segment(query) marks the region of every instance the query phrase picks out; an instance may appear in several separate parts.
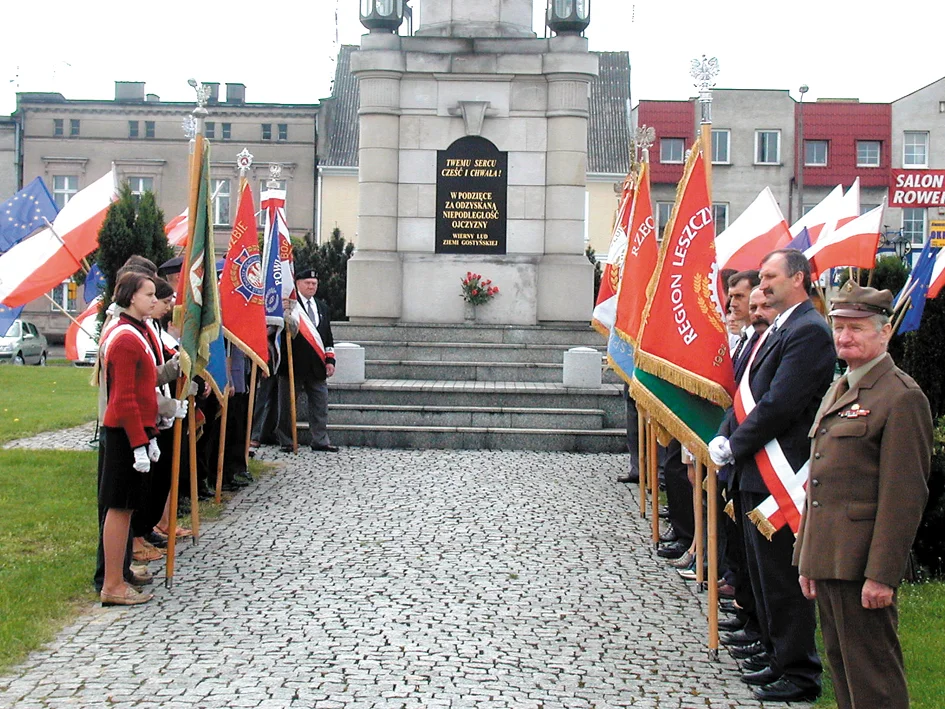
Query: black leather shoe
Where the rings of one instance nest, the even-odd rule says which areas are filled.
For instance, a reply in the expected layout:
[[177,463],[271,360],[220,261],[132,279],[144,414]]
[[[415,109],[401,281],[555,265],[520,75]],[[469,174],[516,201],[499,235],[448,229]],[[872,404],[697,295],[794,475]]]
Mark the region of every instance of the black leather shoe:
[[678,540],[678,534],[674,528],[671,525],[666,531],[660,534],[659,541],[665,543],[674,542]]
[[667,519],[669,518],[669,510],[667,506],[661,506],[658,511],[658,515],[660,518]]
[[256,481],[252,474],[247,471],[242,471],[234,474],[234,481],[240,483],[244,483],[248,485]]
[[764,652],[745,659],[741,663],[742,669],[751,672],[757,672],[770,666],[772,659],[768,653]]
[[723,618],[718,621],[718,630],[723,631],[734,632],[743,629],[747,623],[736,615],[732,616]]
[[657,550],[657,555],[662,558],[671,559],[675,559],[680,557],[688,551],[688,545],[686,545],[678,541],[660,546]]
[[768,666],[758,671],[747,673],[741,676],[741,681],[747,684],[755,686],[764,686],[775,682],[781,677],[773,670]]
[[280,451],[284,453],[291,453],[294,451],[294,447],[290,444],[285,444],[287,445],[281,445],[280,447]]
[[639,475],[628,475],[616,478],[616,482],[621,483],[639,483]]
[[738,659],[745,659],[766,651],[761,642],[755,642],[750,644],[733,646],[729,647],[729,651],[732,656]]
[[756,632],[749,632],[745,628],[734,632],[723,634],[720,639],[721,644],[728,646],[739,646],[748,645],[761,640]]
[[730,599],[719,599],[719,609],[724,613],[733,614],[738,613],[740,609],[734,605],[734,600]]
[[313,451],[326,452],[339,452],[339,447],[332,445],[313,445],[312,448]]
[[820,694],[820,688],[807,689],[800,687],[785,676],[772,683],[761,687],[757,687],[752,690],[753,696],[760,701],[779,701],[783,702],[800,701],[814,701]]

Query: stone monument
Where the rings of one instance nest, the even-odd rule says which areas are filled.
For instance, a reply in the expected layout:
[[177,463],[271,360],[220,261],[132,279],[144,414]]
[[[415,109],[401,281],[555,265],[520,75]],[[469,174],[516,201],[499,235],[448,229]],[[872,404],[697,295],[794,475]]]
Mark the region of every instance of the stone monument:
[[[459,281],[469,271],[482,274],[500,288],[500,294],[478,310],[478,320],[492,324],[588,323],[592,309],[593,268],[584,255],[584,237],[589,85],[597,73],[597,57],[588,51],[586,38],[575,32],[539,39],[532,30],[533,0],[415,0],[416,34],[407,37],[372,27],[352,59],[352,71],[360,82],[359,213],[357,250],[348,263],[347,312],[353,322],[460,323],[465,319]],[[377,4],[392,7],[401,0],[377,0]],[[376,0],[362,0],[362,20],[367,27],[363,8]]]

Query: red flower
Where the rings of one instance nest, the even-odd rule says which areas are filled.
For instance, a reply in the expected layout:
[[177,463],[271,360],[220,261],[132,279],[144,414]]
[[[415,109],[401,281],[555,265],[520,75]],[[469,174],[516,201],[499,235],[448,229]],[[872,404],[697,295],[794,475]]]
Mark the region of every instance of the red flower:
[[471,292],[471,295],[475,296],[479,294],[479,293],[478,289],[473,288]]

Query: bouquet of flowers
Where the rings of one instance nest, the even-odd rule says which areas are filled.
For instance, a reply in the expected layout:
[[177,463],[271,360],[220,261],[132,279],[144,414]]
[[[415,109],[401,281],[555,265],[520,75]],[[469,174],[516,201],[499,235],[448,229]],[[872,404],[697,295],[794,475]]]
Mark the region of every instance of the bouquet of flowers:
[[482,275],[468,272],[461,282],[462,296],[465,301],[474,305],[481,305],[489,302],[499,291],[498,286],[493,286],[491,280],[487,279],[483,280]]

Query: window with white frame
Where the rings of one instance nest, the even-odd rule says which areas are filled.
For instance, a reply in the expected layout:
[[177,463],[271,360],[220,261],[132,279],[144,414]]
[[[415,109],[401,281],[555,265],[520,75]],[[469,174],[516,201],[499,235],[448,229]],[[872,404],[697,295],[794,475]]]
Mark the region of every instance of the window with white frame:
[[755,164],[776,165],[780,164],[780,130],[756,130],[755,135]]
[[857,167],[880,167],[881,144],[880,141],[864,140],[856,142],[857,150]]
[[78,191],[78,177],[74,175],[55,175],[53,178],[53,196],[57,207],[60,211],[65,205]]
[[64,136],[64,119],[53,119],[54,129],[54,137],[60,137]]
[[712,160],[713,164],[730,164],[730,130],[712,130]]
[[662,242],[664,229],[669,221],[671,216],[673,206],[673,202],[657,202],[657,208],[656,212],[657,220],[657,240]]
[[140,200],[144,193],[149,191],[153,191],[153,178],[144,176],[130,176],[127,178],[132,195],[136,200]]
[[280,123],[278,126],[278,141],[288,141],[288,124]]
[[716,235],[722,233],[728,226],[728,209],[729,205],[726,203],[713,203],[713,220],[715,224],[715,231]]
[[681,163],[684,161],[685,147],[685,140],[682,138],[660,138],[660,163]]
[[[50,296],[57,305],[69,312],[76,312],[77,308],[77,285],[69,279],[54,288],[50,294]],[[50,309],[55,312],[61,312],[59,307],[50,303]]]
[[925,242],[927,209],[923,208],[902,208],[902,233],[903,237],[908,236],[913,245],[921,245]]
[[212,179],[211,190],[213,198],[213,217],[215,225],[230,225],[230,200],[231,196],[230,187],[230,180],[226,179]]
[[205,121],[204,126],[204,132],[205,138],[210,139],[215,139],[215,129],[216,123],[211,121]]
[[135,120],[128,120],[129,128],[129,138],[133,139],[139,137],[139,121]]
[[805,158],[804,166],[826,166],[828,159],[828,141],[824,140],[804,140]]
[[903,167],[928,168],[928,161],[929,136],[928,132],[909,131],[904,131],[903,156]]
[[224,122],[226,123],[222,123],[222,140],[231,140],[231,123]]
[[155,138],[155,121],[145,121],[145,138]]
[[80,134],[80,119],[70,119],[70,137],[78,137]]

